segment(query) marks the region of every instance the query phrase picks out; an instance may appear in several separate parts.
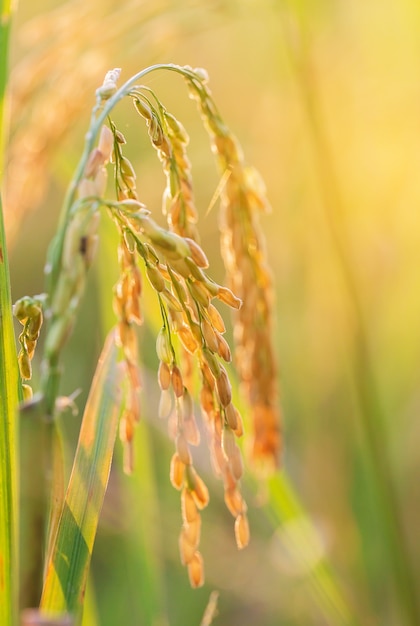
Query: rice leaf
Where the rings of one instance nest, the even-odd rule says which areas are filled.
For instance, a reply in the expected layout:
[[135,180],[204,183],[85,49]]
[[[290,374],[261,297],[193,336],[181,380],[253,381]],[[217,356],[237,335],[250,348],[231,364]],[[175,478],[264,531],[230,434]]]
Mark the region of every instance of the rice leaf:
[[17,532],[17,451],[16,447],[17,435],[17,413],[19,398],[19,377],[13,327],[8,260],[5,242],[2,208],[0,198],[0,624],[7,626],[17,623]]
[[94,583],[92,575],[90,574],[87,581],[85,597],[83,615],[82,622],[82,626],[100,626],[99,621],[97,602],[96,596],[95,594]]
[[318,606],[321,610],[328,622],[337,626],[357,626],[359,620],[353,613],[336,579],[323,548],[315,527],[302,506],[294,490],[284,472],[278,472],[268,480],[269,495],[268,508],[274,523],[279,524],[279,531],[289,550],[291,555],[307,578],[310,589]]
[[0,181],[2,177],[4,162],[4,153],[5,135],[3,126],[4,122],[5,95],[8,79],[8,54],[12,12],[13,11],[12,0],[0,0],[0,87]]
[[[2,206],[0,195],[0,623],[4,626],[13,626],[17,624],[18,616],[18,522],[17,518],[18,506],[17,451],[17,417],[20,383],[13,327],[9,269]],[[0,0],[0,186],[3,176],[5,135],[4,128],[4,117],[5,98],[8,76],[8,55],[12,8],[12,0]]]
[[113,333],[109,333],[94,378],[84,414],[72,471],[63,507],[48,562],[40,607],[45,613],[73,613],[80,617],[89,566],[101,509],[108,481],[111,465],[120,409],[120,397],[119,388],[121,376],[116,357],[117,353]]

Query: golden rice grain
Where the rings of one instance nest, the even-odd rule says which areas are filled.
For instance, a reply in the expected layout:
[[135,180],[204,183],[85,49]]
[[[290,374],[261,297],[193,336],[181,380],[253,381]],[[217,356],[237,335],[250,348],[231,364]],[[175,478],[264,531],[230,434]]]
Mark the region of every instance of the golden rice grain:
[[200,510],[204,508],[208,505],[209,501],[209,493],[207,487],[204,482],[194,469],[193,467],[190,468],[190,477],[192,476],[191,484],[192,482],[191,491],[192,495],[197,506]]
[[200,268],[205,268],[209,267],[209,262],[207,256],[197,242],[187,236],[185,239],[186,240],[191,252],[191,257],[195,264]]
[[229,461],[231,471],[235,479],[239,481],[242,477],[244,469],[241,451],[237,445],[235,445],[230,456]]
[[201,529],[201,518],[200,514],[197,514],[194,520],[183,524],[183,531],[186,539],[190,545],[195,547],[195,550],[198,546],[200,541]]
[[161,390],[165,390],[169,389],[171,382],[171,374],[170,369],[167,363],[160,360],[158,370],[158,382]]
[[218,352],[219,344],[214,330],[212,325],[205,319],[203,319],[201,324],[201,328],[206,346],[213,352]]
[[181,493],[181,502],[182,518],[185,524],[189,524],[190,522],[194,522],[199,515],[198,510],[193,497],[190,490],[184,487]]
[[225,413],[227,424],[228,424],[230,429],[234,432],[238,425],[238,412],[237,410],[232,403],[229,403],[225,408]]
[[218,377],[216,377],[216,383],[219,399],[222,406],[224,407],[228,406],[231,402],[232,398],[232,390],[230,382],[226,371],[223,366],[219,366],[220,368],[220,372]]
[[182,462],[177,452],[175,452],[172,457],[170,465],[170,480],[172,484],[177,490],[181,489],[184,483],[185,471],[185,466]]
[[21,351],[18,356],[18,361],[19,369],[21,377],[25,380],[31,379],[32,375],[32,369],[31,362],[29,356],[27,352]]
[[217,344],[217,349],[216,351],[219,355],[226,362],[231,362],[232,358],[231,351],[229,345],[222,335],[216,331],[215,333]]
[[210,295],[208,291],[204,285],[200,282],[189,280],[187,284],[188,284],[188,288],[192,296],[197,303],[205,308],[209,307],[210,301]]
[[157,336],[156,343],[156,352],[159,360],[167,364],[171,364],[173,358],[172,351],[167,332],[166,328],[161,328]]
[[22,384],[22,390],[24,403],[32,399],[33,395],[33,391],[29,384]]
[[224,426],[222,433],[222,437],[221,441],[223,450],[228,461],[230,460],[233,455],[236,446],[235,437],[233,432],[228,426]]
[[246,547],[249,543],[250,537],[249,523],[246,514],[239,514],[235,520],[235,536],[238,549],[242,549]]
[[193,335],[191,331],[190,327],[184,324],[177,329],[177,333],[184,347],[190,354],[194,354],[197,350],[198,344]]
[[179,538],[179,548],[181,563],[184,565],[188,565],[193,559],[194,555],[196,551],[196,546],[190,542],[188,534],[185,527],[183,526],[180,533]]
[[149,280],[152,286],[156,291],[161,292],[165,289],[165,281],[160,271],[154,266],[148,264],[146,267],[146,273]]
[[224,497],[225,504],[232,515],[235,518],[243,512],[245,508],[245,504],[242,496],[239,490],[235,487],[225,490]]
[[180,459],[185,466],[191,466],[192,460],[191,454],[189,448],[188,443],[183,433],[179,433],[176,438],[176,449]]
[[181,398],[184,394],[184,385],[182,375],[180,370],[178,366],[174,364],[171,371],[171,381],[172,387],[177,398]]
[[210,304],[207,310],[214,328],[221,334],[225,333],[226,329],[222,316],[213,304]]
[[213,413],[215,407],[213,391],[206,385],[204,384],[201,389],[200,394],[200,404],[201,408],[208,417]]
[[188,564],[188,572],[190,583],[193,588],[201,587],[204,583],[204,567],[203,560],[202,556],[200,552],[196,551],[193,556],[191,560]]
[[240,309],[242,305],[242,300],[234,295],[232,291],[225,287],[219,285],[217,296],[217,298],[232,308],[236,309]]

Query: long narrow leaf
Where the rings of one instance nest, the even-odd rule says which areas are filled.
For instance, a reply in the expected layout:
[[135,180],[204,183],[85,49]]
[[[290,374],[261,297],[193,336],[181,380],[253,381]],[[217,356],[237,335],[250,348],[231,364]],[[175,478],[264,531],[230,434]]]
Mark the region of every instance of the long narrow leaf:
[[63,508],[48,563],[40,607],[44,611],[50,613],[73,613],[80,616],[87,576],[100,513],[108,481],[117,429],[120,406],[120,372],[116,358],[117,354],[113,334],[110,334],[102,352],[84,413],[76,454]]
[[7,626],[15,624],[17,619],[17,513],[17,453],[16,449],[17,433],[16,419],[19,399],[18,392],[19,378],[13,327],[8,262],[5,241],[2,208],[0,198],[0,624]]
[[12,0],[0,0],[0,88],[0,181],[2,180],[3,174],[4,155],[5,135],[4,129],[5,119],[4,111],[5,107],[5,97],[8,78],[8,55],[12,13],[14,8]]
[[323,613],[328,623],[337,626],[357,626],[359,622],[357,616],[353,615],[352,610],[348,604],[325,556],[317,533],[310,519],[307,515],[284,472],[278,472],[268,482],[270,499],[269,497],[268,508],[275,523],[280,525],[282,535],[292,556],[306,574],[310,589],[313,594],[317,604]]
[[[0,195],[0,623],[4,626],[13,626],[17,624],[18,608],[18,579],[17,504],[18,500],[17,489],[17,453],[16,449],[17,435],[16,421],[19,398],[19,378],[13,328],[10,287],[10,279],[1,200]],[[3,179],[4,147],[5,143],[4,118],[5,97],[8,74],[8,54],[12,7],[12,0],[0,0],[0,172],[0,187]]]

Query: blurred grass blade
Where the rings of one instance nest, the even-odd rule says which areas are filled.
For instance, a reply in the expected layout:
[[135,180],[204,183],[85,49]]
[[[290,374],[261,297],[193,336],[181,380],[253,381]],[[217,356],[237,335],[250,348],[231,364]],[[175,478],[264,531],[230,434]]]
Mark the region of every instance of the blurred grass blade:
[[17,414],[19,398],[19,378],[13,326],[8,262],[5,242],[2,206],[0,197],[0,625],[5,626],[16,624],[18,591],[17,576],[18,551],[17,544],[17,455],[16,445],[17,439]]
[[101,509],[108,481],[111,465],[120,409],[120,372],[117,362],[117,349],[115,345],[113,333],[110,332],[100,358],[84,413],[75,459],[57,531],[49,557],[40,608],[47,613],[71,613],[80,614],[90,561]]
[[[17,519],[18,503],[17,488],[18,484],[17,473],[17,414],[19,399],[19,378],[13,326],[10,286],[10,279],[1,198],[0,194],[0,625],[5,626],[13,626],[17,624],[18,606],[18,523]],[[11,0],[1,0],[0,25],[0,189],[3,177],[4,149],[5,142],[4,121],[5,97],[8,73],[8,53],[12,7]]]
[[5,109],[5,97],[8,78],[8,55],[12,13],[13,8],[12,4],[12,0],[0,0],[1,13],[0,14],[0,183],[3,177],[4,157],[5,133],[4,131],[5,117],[4,113]]
[[336,626],[356,626],[358,622],[347,603],[326,558],[318,535],[310,519],[307,515],[283,471],[274,475],[269,481],[269,511],[275,524],[280,526],[279,531],[290,553],[307,577],[315,600],[326,618],[326,623]]
[[92,575],[90,574],[87,581],[84,605],[82,622],[82,626],[100,626],[99,621],[97,602],[94,587],[94,583]]

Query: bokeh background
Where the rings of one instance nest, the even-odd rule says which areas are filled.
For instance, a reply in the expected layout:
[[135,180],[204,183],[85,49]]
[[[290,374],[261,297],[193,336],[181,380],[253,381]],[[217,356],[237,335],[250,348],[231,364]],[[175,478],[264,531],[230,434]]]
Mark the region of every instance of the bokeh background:
[[[314,0],[126,1],[73,0],[65,2],[20,0],[12,36],[11,109],[5,216],[10,248],[13,298],[42,292],[46,249],[55,230],[62,197],[80,156],[96,89],[108,69],[121,66],[123,79],[152,63],[169,62],[207,68],[214,97],[226,122],[241,141],[248,162],[256,166],[265,179],[273,213],[261,217],[275,283],[275,347],[278,358],[285,445],[282,464],[318,536],[316,544],[302,547],[303,559],[292,550],[280,519],[265,509],[266,484],[250,470],[244,486],[250,509],[252,540],[245,552],[236,551],[230,514],[224,509],[221,485],[212,477],[205,447],[197,453],[211,492],[211,503],[203,517],[202,548],[206,569],[206,585],[193,592],[178,558],[177,540],[180,526],[179,497],[167,478],[172,445],[157,415],[158,397],[154,343],[157,309],[146,289],[143,302],[146,321],[141,332],[143,371],[142,423],[137,434],[137,470],[132,478],[122,475],[119,443],[93,558],[86,623],[181,626],[200,624],[211,590],[219,590],[217,625],[286,626],[336,624],[326,602],[313,593],[313,566],[321,553],[358,622],[365,625],[409,624],[395,588],[383,513],[377,506],[375,475],[366,435],[366,422],[388,462],[397,497],[401,546],[406,545],[414,580],[420,581],[419,411],[420,407],[420,299],[418,286],[420,261],[420,4],[414,0]],[[73,338],[66,350],[63,394],[82,389],[77,401],[82,407],[105,333],[113,325],[112,286],[118,276],[115,232],[104,222],[100,248]],[[218,237],[217,205],[205,215],[219,180],[199,117],[179,77],[157,73],[145,81],[188,129],[202,242],[216,279],[224,281]],[[115,114],[116,123],[129,139],[127,152],[137,169],[139,195],[159,222],[164,178],[141,122],[128,103]],[[79,416],[65,419],[69,459],[76,443]]]

